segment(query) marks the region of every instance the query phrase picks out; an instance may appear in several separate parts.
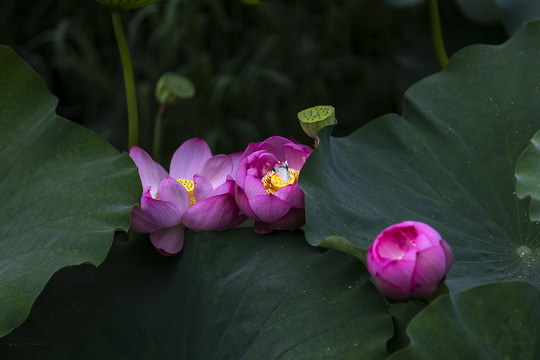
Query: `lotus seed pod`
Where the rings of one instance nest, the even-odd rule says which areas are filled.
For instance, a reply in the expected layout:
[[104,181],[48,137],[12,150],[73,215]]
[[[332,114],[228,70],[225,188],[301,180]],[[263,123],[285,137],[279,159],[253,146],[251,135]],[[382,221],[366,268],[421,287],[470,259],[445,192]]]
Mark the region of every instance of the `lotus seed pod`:
[[120,12],[133,9],[152,4],[163,0],[95,0],[108,8],[112,12]]
[[335,111],[334,107],[330,106],[316,106],[304,110],[298,113],[298,118],[300,122],[302,128],[306,134],[317,141],[316,135],[318,131],[324,127],[337,124],[337,120],[335,117]]
[[156,86],[155,93],[156,98],[159,103],[166,106],[174,105],[179,103],[183,100],[188,99],[193,97],[195,93],[195,89],[191,81],[185,77],[175,73],[169,72],[162,75],[159,79]]

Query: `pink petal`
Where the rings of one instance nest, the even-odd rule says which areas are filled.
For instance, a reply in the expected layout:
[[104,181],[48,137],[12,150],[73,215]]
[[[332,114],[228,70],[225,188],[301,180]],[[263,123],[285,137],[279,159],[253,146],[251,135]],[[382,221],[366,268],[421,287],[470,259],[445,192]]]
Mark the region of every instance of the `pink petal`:
[[156,162],[155,162],[158,173],[160,180],[161,180],[166,177],[169,176],[169,173],[164,169],[162,165]]
[[238,152],[229,155],[232,161],[233,167],[231,174],[231,176],[234,178],[232,179],[236,179],[236,174],[238,170],[240,162],[241,162],[243,152]]
[[306,224],[305,223],[305,212],[304,208],[300,209],[291,208],[291,210],[281,218],[273,222],[272,225],[276,228],[287,230],[295,230]]
[[238,209],[236,205],[234,197],[229,194],[222,194],[224,195],[212,196],[200,202],[195,203],[183,216],[182,221],[188,228],[199,231],[214,231],[229,227],[237,217],[238,213]]
[[137,208],[133,208],[130,215],[130,229],[137,232],[142,233],[150,233],[155,231],[159,229],[159,226],[150,221],[144,214],[143,210]]
[[382,293],[390,298],[397,300],[402,300],[406,299],[410,297],[410,289],[401,286],[388,281],[382,277],[378,274],[374,274],[373,277],[374,282]]
[[184,211],[182,206],[176,202],[157,200],[149,196],[143,196],[141,199],[141,207],[147,219],[160,227],[171,227],[179,224]]
[[260,150],[259,147],[262,142],[257,142],[253,143],[249,143],[244,152],[243,153],[243,157],[245,157],[255,152]]
[[205,162],[213,156],[207,143],[203,139],[197,138],[186,140],[175,152],[171,160],[170,173],[171,177],[178,179],[183,179],[192,180],[194,175],[199,172],[199,171]]
[[440,245],[445,253],[446,268],[445,272],[448,272],[450,269],[452,265],[453,261],[453,256],[451,248],[445,240],[441,239],[440,241]]
[[399,260],[394,260],[389,263],[385,268],[381,270],[379,274],[387,281],[389,282],[410,290],[412,285],[411,280],[412,282],[413,275],[415,268],[415,261]]
[[237,215],[234,220],[232,220],[229,227],[233,228],[241,224],[247,220],[248,219],[247,216],[240,211],[239,211]]
[[274,136],[269,138],[264,141],[258,146],[258,150],[264,149],[268,152],[273,154],[278,160],[283,161],[287,160],[284,150],[284,146],[291,143],[291,141],[285,138],[278,136]]
[[203,200],[207,198],[212,191],[214,190],[211,183],[210,182],[204,175],[196,174],[195,175],[193,180],[194,182],[194,194],[195,198],[198,202]]
[[367,266],[369,271],[372,276],[376,273],[380,272],[389,264],[391,260],[387,258],[381,257],[378,251],[376,241],[367,249]]
[[292,206],[298,208],[304,208],[305,200],[304,191],[296,184],[292,184],[294,185],[289,185],[282,188],[277,191],[274,195],[290,204]]
[[222,184],[226,181],[228,175],[231,175],[233,168],[233,163],[231,158],[227,155],[220,154],[212,157],[206,161],[198,173],[204,175],[210,182],[214,188],[215,188]]
[[177,253],[181,251],[183,247],[185,235],[185,227],[181,225],[172,227],[161,229],[150,234],[150,239],[157,251],[164,255],[172,255]]
[[[243,171],[248,175],[254,176],[260,179],[265,176],[267,172],[272,170],[278,163],[278,159],[272,154],[264,151],[258,151],[244,158],[241,163],[240,168]],[[240,175],[240,171],[236,175]]]
[[267,234],[273,231],[275,228],[271,225],[267,223],[255,221],[254,226],[254,231],[259,234]]
[[245,180],[243,188],[243,189],[245,193],[248,197],[250,197],[258,195],[264,196],[268,195],[265,188],[260,179],[254,176],[249,175],[245,177]]
[[242,159],[238,165],[238,169],[233,177],[235,178],[236,183],[243,186],[244,182],[245,182],[245,178],[247,175],[247,168],[248,162],[247,164],[247,159]]
[[241,187],[237,185],[235,188],[235,197],[236,203],[239,209],[246,215],[250,218],[256,221],[260,221],[260,220],[251,208],[249,201],[249,199],[246,195],[244,191]]
[[441,247],[434,246],[432,247],[418,252],[416,266],[413,277],[413,284],[429,285],[438,284],[443,278],[446,273],[446,257],[444,251]]
[[258,195],[249,197],[249,203],[253,211],[262,222],[272,223],[287,214],[291,208],[291,205],[273,195],[267,195]]
[[408,221],[403,223],[409,223],[413,225],[419,235],[416,239],[416,244],[417,252],[427,248],[431,248],[433,246],[438,246],[441,238],[440,234],[434,229],[430,226],[424,223],[415,221]]
[[228,177],[227,181],[226,181],[218,187],[208,194],[208,196],[215,196],[223,194],[229,194],[233,197],[234,197],[235,191],[235,185],[236,185],[234,181],[231,177]]
[[144,150],[136,146],[133,146],[130,151],[130,156],[133,160],[138,168],[139,173],[143,189],[150,186],[153,194],[157,189],[157,187],[161,179],[160,175],[163,175],[164,169],[155,162]]
[[422,234],[431,240],[431,244],[436,246],[441,238],[440,234],[433,228],[427,224],[421,222],[415,221],[405,221],[404,224],[410,224],[414,225],[415,228],[419,234]]
[[307,158],[311,153],[313,149],[307,146],[299,144],[288,143],[284,145],[284,150],[283,148],[284,155],[289,167],[298,170],[302,168]]
[[182,213],[186,211],[190,206],[190,198],[188,193],[184,186],[174,179],[170,177],[165,177],[160,183],[158,189],[158,196],[160,201],[164,201],[173,202],[179,204],[182,209]]

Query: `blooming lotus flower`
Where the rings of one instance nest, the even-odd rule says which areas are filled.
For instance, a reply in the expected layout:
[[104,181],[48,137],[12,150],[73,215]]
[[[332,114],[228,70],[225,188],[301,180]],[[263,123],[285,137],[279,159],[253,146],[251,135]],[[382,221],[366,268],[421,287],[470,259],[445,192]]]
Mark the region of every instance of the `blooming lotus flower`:
[[236,175],[236,200],[239,208],[250,218],[255,220],[254,229],[257,233],[267,233],[276,228],[294,230],[305,224],[304,194],[297,184],[298,175],[307,158],[313,149],[309,147],[275,135],[262,142],[254,143],[249,145],[242,156]]
[[374,242],[367,250],[367,267],[380,291],[388,297],[398,300],[410,298],[426,298],[433,293],[452,265],[452,252],[448,244],[441,237],[438,232],[428,225],[420,222],[412,221],[404,221],[388,228],[378,235]]
[[169,174],[143,150],[135,146],[131,148],[130,155],[138,168],[143,190],[141,201],[141,208],[134,208],[131,213],[131,225],[133,230],[143,233],[150,233],[151,242],[160,253],[167,255],[178,253],[183,247],[185,231],[188,228],[199,231],[213,231],[238,225],[246,219],[245,215],[241,214],[234,200],[235,182],[232,175],[236,171],[241,154],[223,155],[212,155],[208,145],[203,139],[194,138],[186,141],[178,148],[172,157]]

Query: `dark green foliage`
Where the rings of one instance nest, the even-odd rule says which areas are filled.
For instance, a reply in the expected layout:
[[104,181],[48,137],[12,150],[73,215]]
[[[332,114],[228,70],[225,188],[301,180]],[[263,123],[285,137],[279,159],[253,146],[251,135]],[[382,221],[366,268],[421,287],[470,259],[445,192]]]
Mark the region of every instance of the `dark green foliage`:
[[[139,99],[142,147],[151,149],[153,122],[158,105],[153,96],[155,84],[162,72],[175,71],[191,79],[197,90],[196,97],[170,110],[165,126],[163,151],[166,159],[185,139],[196,136],[205,138],[216,152],[240,151],[248,142],[259,141],[271,135],[293,136],[304,143],[312,143],[298,125],[296,113],[311,106],[329,104],[335,106],[339,134],[346,135],[378,115],[399,110],[402,92],[412,83],[438,69],[432,50],[425,6],[408,9],[393,9],[380,0],[302,1],[270,1],[251,7],[237,0],[217,1],[207,0],[191,1],[167,0],[160,3],[124,13],[123,17],[134,63]],[[123,150],[127,144],[126,119],[122,75],[108,11],[95,1],[7,0],[0,4],[0,13],[5,15],[5,32],[0,33],[0,41],[10,45],[37,69],[60,100],[59,114],[91,128]],[[449,53],[473,42],[501,43],[507,36],[501,28],[472,26],[456,9],[452,1],[442,1],[441,9]]]

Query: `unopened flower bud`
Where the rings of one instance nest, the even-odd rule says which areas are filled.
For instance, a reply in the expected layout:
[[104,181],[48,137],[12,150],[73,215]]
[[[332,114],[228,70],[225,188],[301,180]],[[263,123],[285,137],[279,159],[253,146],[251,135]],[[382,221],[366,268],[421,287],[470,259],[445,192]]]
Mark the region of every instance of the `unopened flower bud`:
[[367,249],[367,263],[368,269],[380,291],[391,299],[402,300],[409,298],[425,299],[434,292],[452,265],[452,252],[448,244],[441,237],[438,232],[428,225],[420,222],[412,221],[404,221],[386,229],[376,237],[375,242]]

